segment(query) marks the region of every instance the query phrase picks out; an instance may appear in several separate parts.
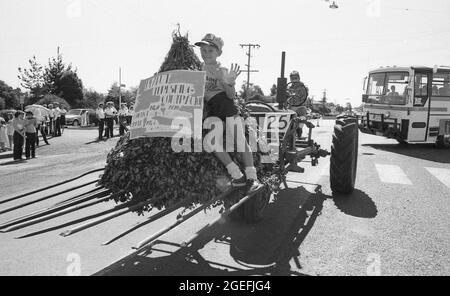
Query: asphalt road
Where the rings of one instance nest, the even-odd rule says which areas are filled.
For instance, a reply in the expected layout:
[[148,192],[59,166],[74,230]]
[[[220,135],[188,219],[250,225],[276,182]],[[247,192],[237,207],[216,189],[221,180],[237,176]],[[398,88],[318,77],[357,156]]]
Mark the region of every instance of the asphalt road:
[[[0,233],[0,274],[5,275],[280,275],[450,275],[450,219],[449,212],[450,180],[450,150],[439,150],[429,145],[416,145],[400,146],[395,141],[360,133],[357,183],[355,192],[349,196],[332,196],[329,186],[329,158],[321,159],[315,168],[308,162],[303,163],[305,174],[290,173],[287,178],[289,187],[274,195],[260,222],[255,225],[226,220],[211,227],[205,227],[218,217],[218,209],[201,213],[160,238],[158,243],[142,251],[134,252],[132,246],[175,221],[176,212],[146,226],[107,246],[101,244],[145,218],[127,214],[68,237],[62,237],[57,234],[71,227],[62,228],[24,239],[13,238],[112,207],[113,203],[105,203],[13,232]],[[38,148],[38,159],[19,164],[10,164],[8,159],[0,159],[0,201],[23,192],[54,183],[104,165],[107,152],[115,145],[117,138],[104,142],[92,142],[96,135],[96,130],[68,129],[62,137],[51,140],[51,145]],[[0,215],[0,223],[68,198],[70,193]],[[314,132],[314,139],[329,151],[331,144],[332,120],[322,120]],[[180,248],[181,244],[197,233],[201,229],[205,230],[193,243],[190,248]],[[97,178],[97,173],[67,185],[73,186]],[[24,201],[0,204],[0,210]],[[52,192],[48,191],[30,197],[34,200]],[[94,185],[78,191],[92,189]]]

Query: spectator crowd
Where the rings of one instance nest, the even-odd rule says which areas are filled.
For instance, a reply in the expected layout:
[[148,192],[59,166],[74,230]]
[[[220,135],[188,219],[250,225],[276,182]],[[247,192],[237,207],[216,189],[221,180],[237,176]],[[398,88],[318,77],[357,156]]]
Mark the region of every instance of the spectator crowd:
[[[66,118],[67,110],[61,106],[56,101],[52,104],[38,106],[33,104],[33,108],[25,108],[25,111],[17,110],[6,114],[5,118],[0,116],[0,152],[13,151],[13,160],[18,161],[28,159],[36,158],[36,147],[39,147],[40,140],[39,134],[46,145],[49,145],[48,136],[59,137],[63,135],[66,124]],[[109,101],[106,105],[102,103],[98,104],[96,114],[98,121],[99,140],[108,139],[114,137],[114,123],[119,124],[119,134],[123,135],[131,123],[131,119],[133,114],[133,106],[127,107],[127,103],[122,103],[118,111],[113,102]]]
[[114,106],[114,102],[110,101],[106,103],[106,105],[102,102],[98,104],[98,108],[96,110],[96,114],[98,121],[98,141],[114,137],[113,131],[115,122],[119,124],[119,135],[122,136],[127,128],[127,126],[131,124],[131,120],[134,112],[134,107],[131,105],[129,109],[126,103],[122,103],[118,111]]

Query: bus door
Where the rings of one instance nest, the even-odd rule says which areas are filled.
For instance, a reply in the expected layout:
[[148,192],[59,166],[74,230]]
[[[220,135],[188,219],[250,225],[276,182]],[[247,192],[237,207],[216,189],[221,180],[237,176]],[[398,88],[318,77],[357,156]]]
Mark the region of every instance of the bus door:
[[428,133],[430,116],[431,92],[432,88],[431,84],[432,80],[432,69],[415,69],[414,81],[412,99],[413,97],[413,107],[411,111],[411,121],[409,126],[410,130],[408,137],[408,141],[427,141],[427,137]]

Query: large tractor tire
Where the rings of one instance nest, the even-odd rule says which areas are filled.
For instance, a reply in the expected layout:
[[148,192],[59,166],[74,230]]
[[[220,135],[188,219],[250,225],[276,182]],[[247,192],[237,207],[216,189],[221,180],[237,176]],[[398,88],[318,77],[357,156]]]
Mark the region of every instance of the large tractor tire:
[[330,185],[333,193],[342,194],[349,194],[353,192],[355,185],[357,170],[358,144],[358,129],[356,121],[352,118],[342,118],[337,120],[334,129],[331,151],[330,166]]

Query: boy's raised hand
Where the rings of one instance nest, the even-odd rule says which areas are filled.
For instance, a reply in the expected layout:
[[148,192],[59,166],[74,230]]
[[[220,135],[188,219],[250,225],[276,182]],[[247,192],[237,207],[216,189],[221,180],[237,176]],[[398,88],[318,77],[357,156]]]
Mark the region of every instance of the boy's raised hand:
[[230,70],[224,73],[224,79],[226,83],[231,84],[235,84],[236,79],[241,73],[240,67],[236,62],[235,64],[231,64],[231,66]]

